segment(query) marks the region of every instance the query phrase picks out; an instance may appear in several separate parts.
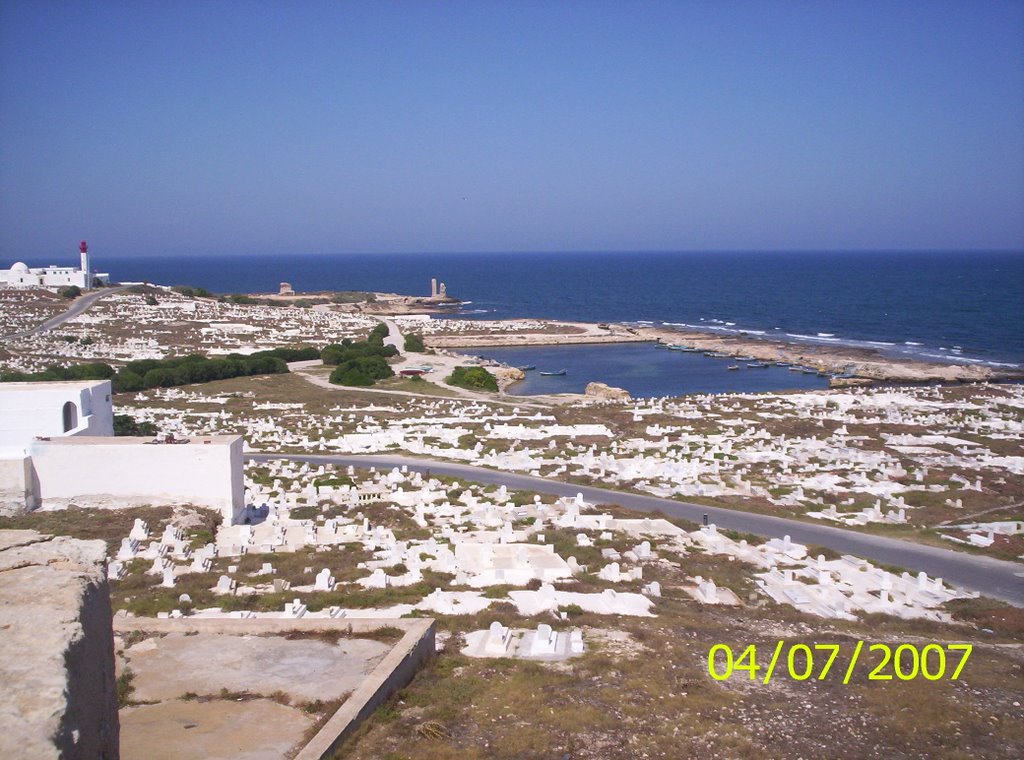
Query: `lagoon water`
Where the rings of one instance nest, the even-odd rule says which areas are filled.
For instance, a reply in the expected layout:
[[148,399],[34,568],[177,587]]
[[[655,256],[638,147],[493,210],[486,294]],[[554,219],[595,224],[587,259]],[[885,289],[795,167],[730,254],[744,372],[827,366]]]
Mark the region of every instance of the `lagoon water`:
[[[743,362],[657,348],[647,343],[618,344],[465,349],[469,352],[515,366],[535,365],[536,370],[526,372],[526,380],[509,387],[509,392],[518,395],[534,395],[552,393],[582,393],[589,381],[598,381],[628,390],[635,397],[669,396],[698,393],[759,392],[805,389],[824,389],[828,387],[828,378],[792,372],[782,367],[748,368]],[[565,376],[541,376],[540,371],[557,371],[567,369]],[[740,365],[739,370],[727,370],[729,365]]]

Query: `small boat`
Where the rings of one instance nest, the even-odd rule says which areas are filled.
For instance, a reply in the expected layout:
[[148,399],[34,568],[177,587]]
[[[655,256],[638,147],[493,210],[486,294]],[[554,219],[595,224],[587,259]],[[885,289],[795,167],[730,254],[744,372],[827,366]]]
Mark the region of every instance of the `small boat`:
[[741,356],[737,357],[737,361],[744,362],[751,362],[756,361],[756,357],[750,356]]
[[567,370],[563,369],[558,371],[545,371],[539,372],[539,375],[544,376],[563,376],[567,374]]
[[697,353],[701,352],[701,349],[696,347],[690,347],[684,346],[680,348],[681,351],[689,353]]
[[791,365],[787,362],[781,361],[777,361],[773,364],[778,367],[788,367]]
[[747,367],[754,368],[766,368],[770,365],[762,362],[758,362],[754,361],[756,362],[751,362],[747,363]]
[[528,371],[534,370],[536,369],[535,365],[526,365],[518,367],[518,369],[525,372]]
[[665,348],[676,351],[682,351],[686,350],[686,347],[681,345],[675,344],[666,344]]
[[726,368],[729,370],[738,370],[740,369],[739,365],[730,365]]
[[806,368],[801,368],[802,375],[803,374],[818,374],[818,370],[813,368],[808,368],[804,367]]

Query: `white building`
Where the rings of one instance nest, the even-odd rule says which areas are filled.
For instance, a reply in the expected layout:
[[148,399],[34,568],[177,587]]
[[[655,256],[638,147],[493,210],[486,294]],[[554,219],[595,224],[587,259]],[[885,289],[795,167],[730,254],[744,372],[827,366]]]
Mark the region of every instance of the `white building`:
[[111,398],[111,382],[107,380],[93,381],[41,382],[0,383],[0,458],[25,455],[36,437],[51,437],[85,435],[96,436],[113,436],[113,414]]
[[21,383],[0,383],[0,514],[11,514],[36,509],[57,509],[73,504],[83,507],[122,508],[134,506],[190,504],[219,510],[227,524],[237,521],[244,512],[243,447],[242,436],[207,436],[164,444],[147,437],[114,437],[110,380],[94,381]]
[[17,288],[38,287],[52,289],[69,286],[76,286],[82,289],[91,288],[94,280],[98,279],[105,284],[109,282],[109,274],[92,272],[90,266],[90,258],[86,241],[81,241],[80,248],[81,263],[80,268],[52,266],[37,268],[30,268],[22,262],[15,262],[10,269],[0,270],[0,285]]

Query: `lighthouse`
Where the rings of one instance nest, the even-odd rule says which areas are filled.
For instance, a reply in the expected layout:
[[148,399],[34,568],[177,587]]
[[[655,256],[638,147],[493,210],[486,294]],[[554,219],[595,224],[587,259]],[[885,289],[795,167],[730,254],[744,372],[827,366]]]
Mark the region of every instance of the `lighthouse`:
[[89,258],[87,242],[82,239],[80,245],[81,270],[85,276],[85,288],[90,288],[92,284],[92,280],[90,275]]

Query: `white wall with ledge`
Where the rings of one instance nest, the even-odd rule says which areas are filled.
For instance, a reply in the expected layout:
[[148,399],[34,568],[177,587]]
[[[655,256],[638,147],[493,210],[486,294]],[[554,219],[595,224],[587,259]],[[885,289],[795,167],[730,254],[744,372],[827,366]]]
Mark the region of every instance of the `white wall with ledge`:
[[21,458],[36,437],[93,436],[113,436],[113,408],[111,398],[112,389],[110,380],[27,382],[0,383],[0,458]]
[[82,507],[121,508],[132,506],[190,504],[220,510],[226,525],[235,522],[244,513],[243,438],[236,435],[204,436],[177,443],[155,443],[149,438],[76,436],[32,441],[30,448],[33,472],[33,487],[40,509],[60,509],[72,503]]

